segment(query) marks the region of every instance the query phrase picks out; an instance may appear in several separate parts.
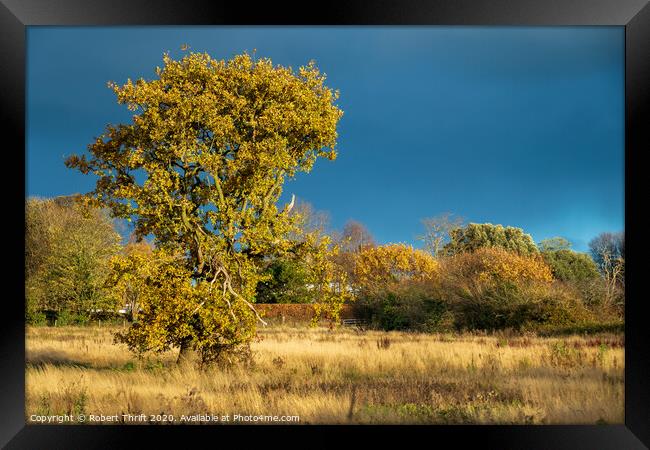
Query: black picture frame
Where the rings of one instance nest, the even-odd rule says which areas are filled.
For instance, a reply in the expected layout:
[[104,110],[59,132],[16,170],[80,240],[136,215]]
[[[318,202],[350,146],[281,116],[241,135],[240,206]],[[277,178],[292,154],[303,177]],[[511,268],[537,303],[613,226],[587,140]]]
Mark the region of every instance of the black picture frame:
[[[25,175],[25,155],[18,150],[25,147],[26,26],[205,25],[466,25],[579,26],[613,25],[625,27],[625,230],[628,245],[626,270],[625,381],[625,425],[551,426],[331,426],[252,426],[232,427],[215,426],[187,427],[25,425],[25,338],[23,269],[14,257],[9,265],[18,274],[5,277],[0,354],[3,379],[0,385],[0,443],[8,448],[128,448],[136,437],[169,444],[186,445],[203,441],[213,446],[223,443],[226,435],[247,448],[251,437],[262,439],[259,444],[323,446],[339,445],[355,437],[363,440],[396,437],[409,445],[437,446],[444,442],[457,446],[472,444],[481,448],[564,449],[634,449],[650,447],[650,358],[648,333],[645,322],[641,259],[647,247],[642,235],[640,221],[643,210],[643,154],[649,144],[648,107],[650,96],[650,7],[647,0],[536,0],[352,1],[312,5],[297,2],[281,5],[275,2],[248,4],[238,2],[117,0],[87,2],[80,0],[0,0],[0,121],[3,131],[1,143],[11,177],[3,176],[5,204],[24,214],[24,193],[19,192],[15,179]],[[23,255],[24,228],[18,223],[5,234],[5,247],[10,254]]]

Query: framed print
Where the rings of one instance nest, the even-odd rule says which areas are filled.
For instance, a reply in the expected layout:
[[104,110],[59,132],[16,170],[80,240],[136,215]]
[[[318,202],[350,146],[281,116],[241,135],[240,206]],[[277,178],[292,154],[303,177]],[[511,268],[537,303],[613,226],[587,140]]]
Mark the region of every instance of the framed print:
[[134,446],[137,438],[184,444],[193,433],[200,439],[299,440],[335,445],[344,440],[394,436],[491,448],[646,448],[650,445],[647,336],[642,296],[642,156],[647,146],[649,8],[646,1],[495,2],[453,1],[324,4],[311,13],[299,5],[254,7],[202,2],[4,2],[0,5],[1,109],[6,155],[6,203],[23,212],[24,225],[8,229],[6,242],[25,264],[6,264],[20,273],[8,277],[3,333],[2,444],[10,448],[109,448]]

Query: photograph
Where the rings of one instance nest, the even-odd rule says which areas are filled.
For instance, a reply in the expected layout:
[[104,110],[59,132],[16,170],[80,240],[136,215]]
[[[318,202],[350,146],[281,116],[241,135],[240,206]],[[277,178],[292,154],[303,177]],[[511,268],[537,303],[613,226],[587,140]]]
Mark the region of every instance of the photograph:
[[626,32],[624,26],[224,26],[31,26],[25,31],[25,423],[29,426],[64,425],[625,425]]

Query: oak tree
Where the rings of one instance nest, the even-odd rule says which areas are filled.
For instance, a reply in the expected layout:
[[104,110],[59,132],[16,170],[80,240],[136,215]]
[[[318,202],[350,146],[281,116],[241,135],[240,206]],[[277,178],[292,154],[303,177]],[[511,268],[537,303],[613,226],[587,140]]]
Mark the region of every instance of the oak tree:
[[[166,54],[153,79],[129,80],[122,86],[109,82],[119,102],[134,112],[132,123],[107,126],[107,131],[88,147],[90,156],[71,156],[66,165],[98,177],[95,189],[88,195],[91,201],[110,208],[115,216],[132,220],[137,237],[153,236],[158,259],[150,264],[140,319],[120,338],[135,350],[165,350],[173,346],[198,350],[204,362],[218,358],[224,349],[245,345],[253,335],[256,321],[264,322],[254,307],[255,287],[264,277],[262,270],[264,257],[308,250],[311,240],[297,242],[288,238],[294,231],[293,201],[283,206],[278,205],[284,182],[299,172],[309,172],[318,158],[336,159],[337,124],[343,113],[335,104],[339,93],[325,86],[325,78],[313,61],[297,70],[272,64],[269,58],[256,59],[245,53],[226,61],[213,59],[209,54],[189,52],[177,61]],[[323,246],[311,245],[313,252],[323,251]],[[325,263],[318,254],[313,261]]]

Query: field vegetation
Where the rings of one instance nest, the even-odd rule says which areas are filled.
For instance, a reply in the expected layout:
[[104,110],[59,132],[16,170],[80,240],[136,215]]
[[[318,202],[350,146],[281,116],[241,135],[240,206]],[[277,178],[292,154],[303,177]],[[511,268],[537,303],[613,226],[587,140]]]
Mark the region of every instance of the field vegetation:
[[174,352],[136,359],[124,346],[113,345],[113,327],[29,327],[27,333],[26,414],[163,414],[179,415],[206,414],[258,414],[299,415],[301,424],[573,424],[624,423],[624,349],[621,334],[598,334],[587,337],[574,335],[547,337],[516,333],[423,333],[364,331],[346,328],[331,330],[326,328],[273,326],[260,331],[251,346],[252,358],[248,363],[199,370],[193,366],[177,366]]

